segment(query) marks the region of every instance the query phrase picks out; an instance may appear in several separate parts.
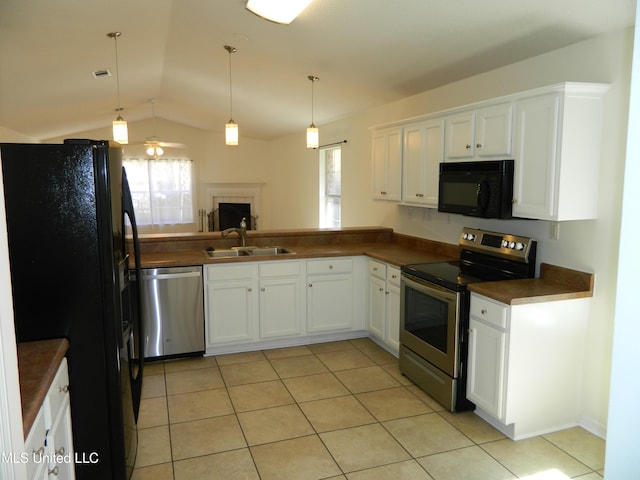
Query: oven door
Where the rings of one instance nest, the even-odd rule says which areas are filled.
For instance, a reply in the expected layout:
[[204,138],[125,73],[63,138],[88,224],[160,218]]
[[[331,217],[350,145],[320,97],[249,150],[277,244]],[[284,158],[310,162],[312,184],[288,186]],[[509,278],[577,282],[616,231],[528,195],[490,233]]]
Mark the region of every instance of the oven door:
[[401,279],[401,316],[400,343],[408,348],[453,378],[458,378],[459,354],[458,344],[459,338],[459,311],[460,293],[439,286],[410,275],[403,273]]

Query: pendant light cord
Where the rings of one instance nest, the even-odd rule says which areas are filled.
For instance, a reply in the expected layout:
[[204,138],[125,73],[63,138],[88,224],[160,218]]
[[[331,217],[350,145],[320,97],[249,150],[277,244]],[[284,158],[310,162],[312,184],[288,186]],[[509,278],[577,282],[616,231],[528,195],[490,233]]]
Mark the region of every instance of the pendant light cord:
[[230,118],[232,121],[233,117],[233,110],[232,89],[232,75],[231,56],[233,52],[234,54],[237,50],[236,48],[231,46],[225,45],[224,48],[228,51],[229,55],[229,89],[230,111]]

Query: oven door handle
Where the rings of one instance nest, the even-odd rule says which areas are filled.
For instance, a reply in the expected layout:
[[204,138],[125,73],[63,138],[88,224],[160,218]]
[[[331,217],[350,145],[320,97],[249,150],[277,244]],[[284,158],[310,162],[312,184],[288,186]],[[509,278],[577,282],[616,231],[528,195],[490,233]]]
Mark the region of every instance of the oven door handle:
[[428,283],[423,280],[406,273],[402,273],[401,280],[405,285],[418,291],[432,296],[444,301],[455,303],[457,299],[456,293],[450,290],[446,289],[434,284]]

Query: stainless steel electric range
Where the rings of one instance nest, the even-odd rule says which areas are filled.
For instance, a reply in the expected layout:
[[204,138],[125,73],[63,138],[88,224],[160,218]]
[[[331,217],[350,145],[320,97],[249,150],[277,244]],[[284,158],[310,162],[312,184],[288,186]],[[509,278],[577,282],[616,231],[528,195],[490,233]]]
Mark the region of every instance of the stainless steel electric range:
[[469,228],[465,227],[461,233],[459,243],[461,250],[460,258],[454,261],[406,265],[402,267],[401,286],[400,371],[449,410],[456,411],[472,409],[474,405],[466,399],[466,366],[467,358],[470,296],[467,286],[476,282],[528,278],[535,276],[537,242],[530,238]]

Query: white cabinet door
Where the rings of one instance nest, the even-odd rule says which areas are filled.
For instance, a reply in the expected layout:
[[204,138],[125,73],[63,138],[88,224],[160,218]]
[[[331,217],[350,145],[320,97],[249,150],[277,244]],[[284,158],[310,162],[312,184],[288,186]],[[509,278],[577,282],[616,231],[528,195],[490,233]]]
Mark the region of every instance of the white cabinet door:
[[452,161],[504,159],[509,158],[512,154],[512,140],[513,108],[511,102],[506,102],[481,108],[449,117],[446,122],[446,157]]
[[[67,400],[56,422],[50,430],[47,435],[48,446],[51,454],[55,455],[56,458],[62,458],[66,457],[74,459],[70,408]],[[69,462],[58,462],[49,466],[48,470],[49,476],[44,478],[53,478],[67,480],[75,479],[75,472],[73,460]]]
[[402,139],[403,131],[401,127],[374,131],[372,141],[372,160],[373,166],[372,170],[373,174],[372,184],[373,190],[372,194],[374,199],[378,199],[392,201],[401,201],[402,173]]
[[437,206],[438,194],[439,164],[444,160],[444,119],[436,119],[407,126],[404,127],[403,170],[403,182],[402,195],[403,203],[410,204],[432,206]]
[[400,344],[399,340],[400,330],[400,293],[401,291],[399,285],[390,284],[388,279],[386,297],[386,342],[395,352],[399,352],[399,348]]
[[386,285],[385,280],[372,275],[369,275],[369,312],[368,331],[377,337],[381,340],[385,341],[386,305]]
[[477,112],[475,143],[475,155],[478,159],[507,158],[511,158],[512,154],[512,138],[513,108],[511,103],[504,103],[497,105],[491,106],[480,109]]
[[475,156],[475,112],[472,111],[461,114],[452,116],[446,119],[446,136],[447,140],[446,147],[446,157],[449,159],[459,160],[466,159],[470,160]]
[[337,274],[335,275],[311,275],[307,277],[307,330],[312,333],[346,329],[351,329],[353,321],[353,274]]
[[552,93],[516,101],[516,118],[514,188],[514,195],[513,216],[540,219],[553,219],[556,207],[555,202],[556,195],[555,188],[558,173],[557,164],[558,120],[560,104],[560,94]]
[[467,397],[479,407],[499,419],[503,419],[504,415],[505,379],[505,366],[507,339],[507,333],[475,319],[471,317],[470,323],[467,382]]
[[253,279],[208,282],[206,295],[207,317],[207,346],[223,343],[242,342],[256,340],[256,327],[257,313],[256,303],[258,298]]
[[272,338],[289,336],[301,334],[301,320],[302,316],[301,301],[301,278],[297,277],[271,278],[260,280],[260,338]]

